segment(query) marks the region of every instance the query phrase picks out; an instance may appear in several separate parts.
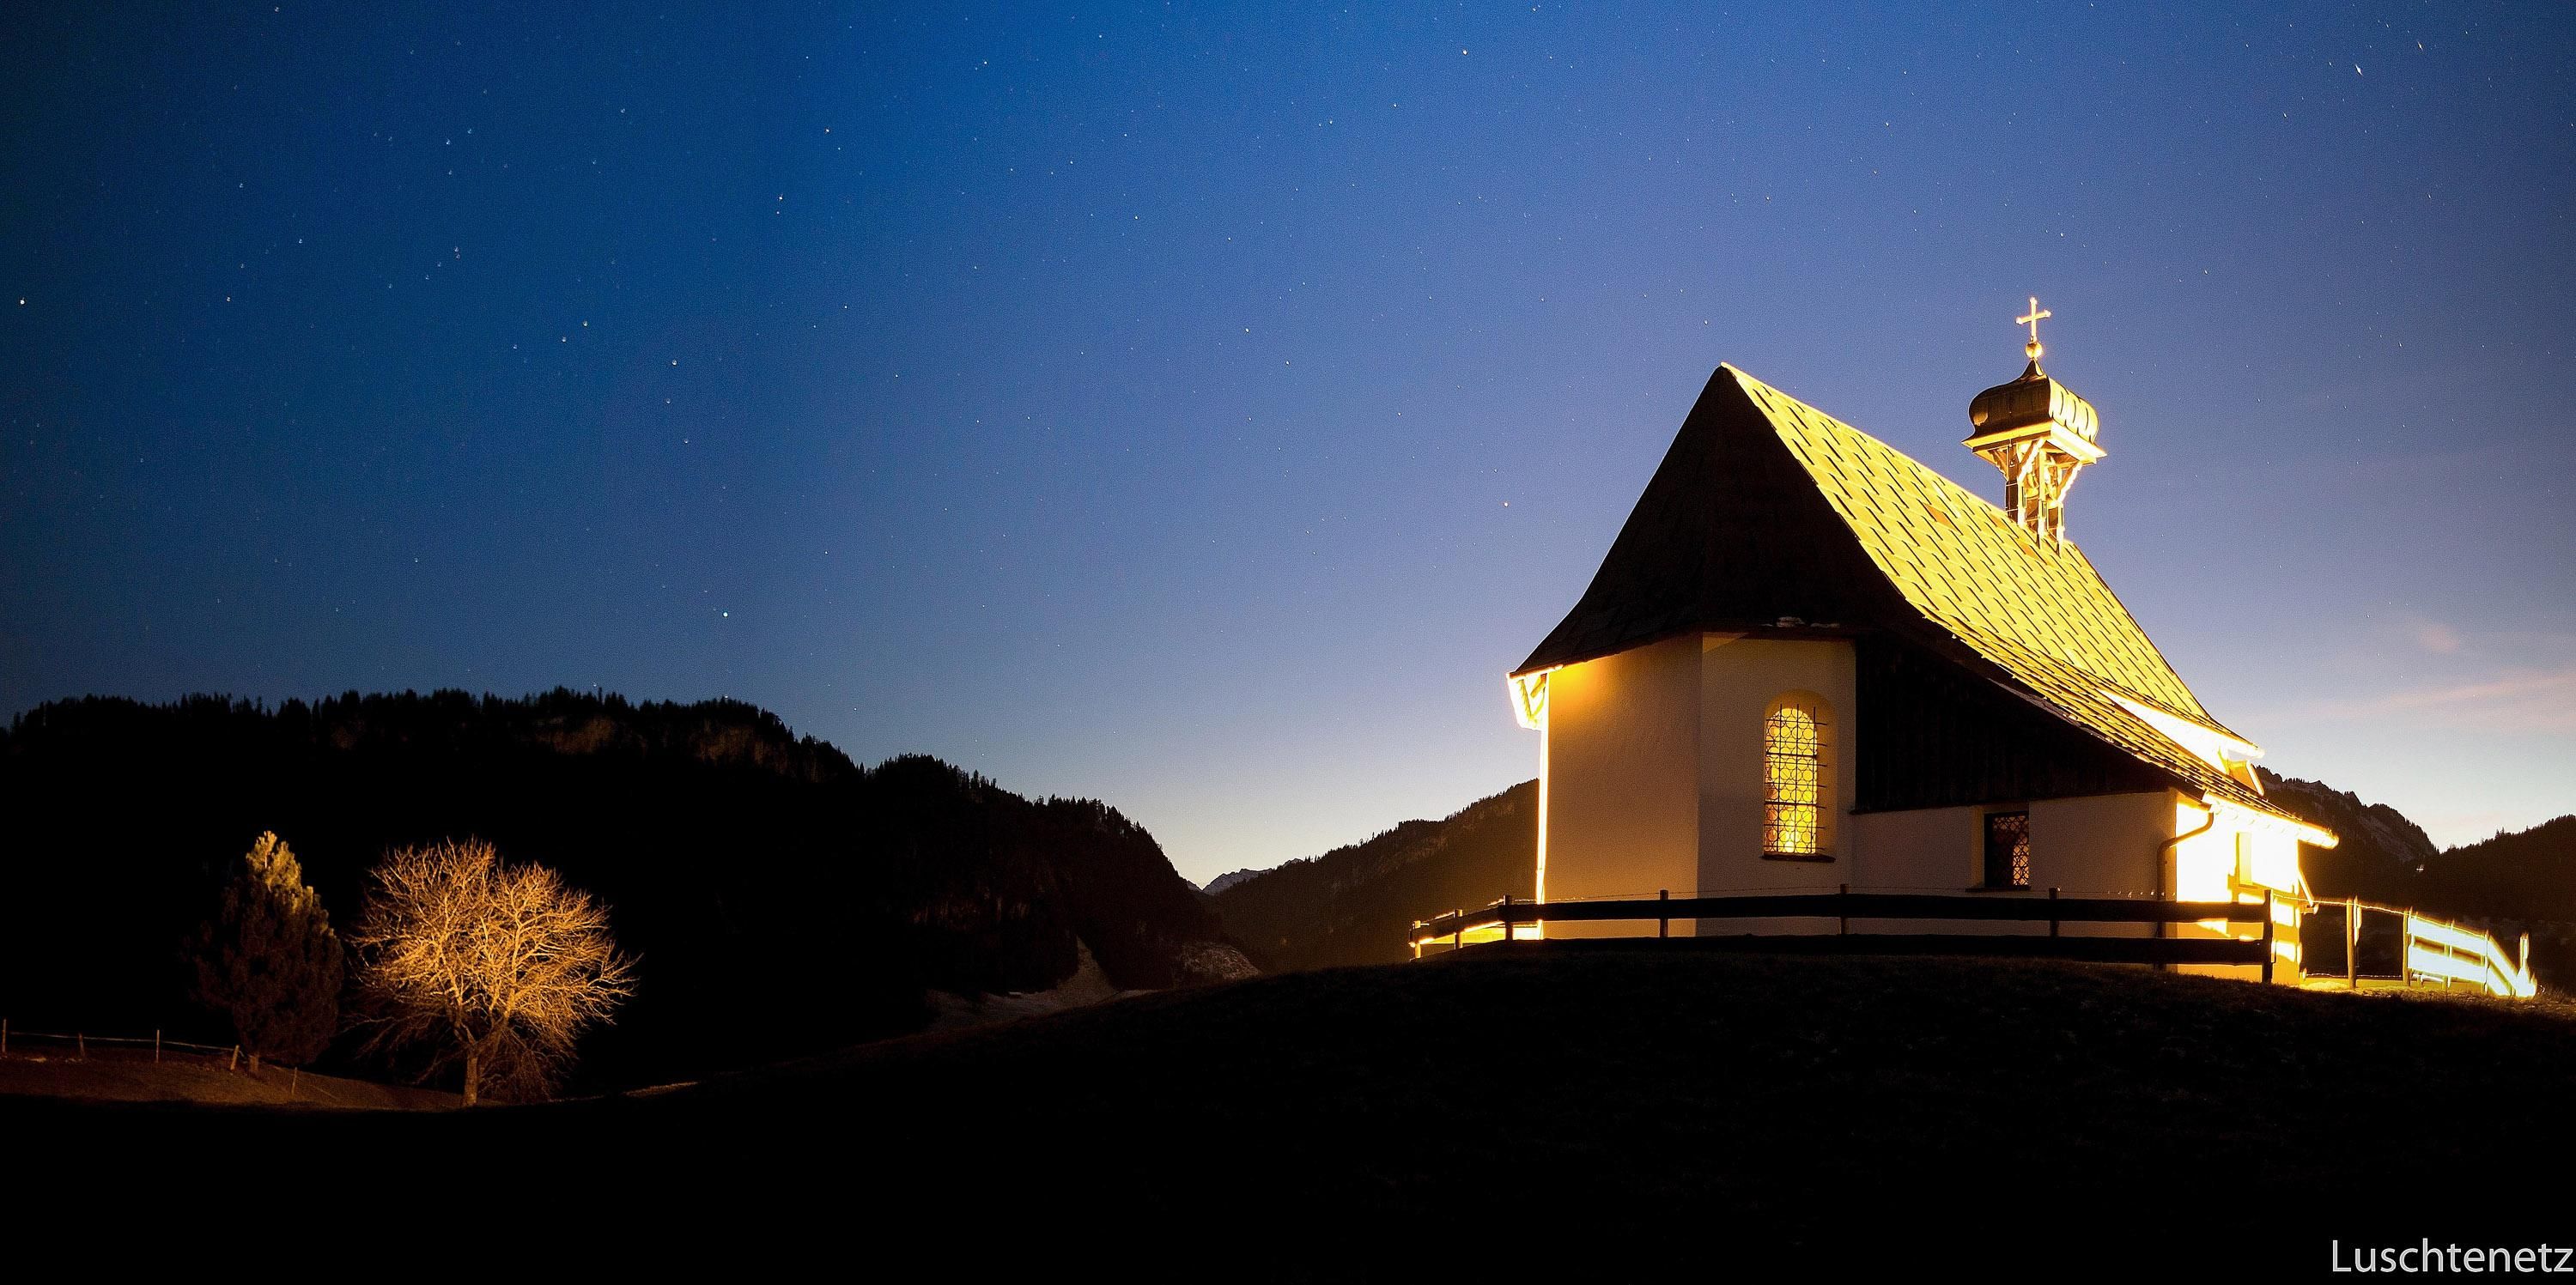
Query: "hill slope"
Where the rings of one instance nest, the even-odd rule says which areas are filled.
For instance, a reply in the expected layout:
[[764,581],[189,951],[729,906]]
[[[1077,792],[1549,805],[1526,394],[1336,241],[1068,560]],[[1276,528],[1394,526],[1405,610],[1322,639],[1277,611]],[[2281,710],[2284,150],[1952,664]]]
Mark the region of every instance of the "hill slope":
[[1394,961],[1408,956],[1404,933],[1415,918],[1454,908],[1484,906],[1506,891],[1532,896],[1536,826],[1536,781],[1529,781],[1475,803],[1440,821],[1411,820],[1366,841],[1263,872],[1238,872],[1210,889],[1229,929],[1265,969],[1286,969]]
[[460,1096],[428,1089],[319,1074],[173,1050],[159,1062],[145,1049],[91,1046],[83,1057],[65,1046],[41,1051],[18,1039],[7,1057],[0,1057],[0,1095],[39,1095],[82,1099],[236,1105],[294,1105],[307,1107],[397,1110],[460,1108]]
[[2501,832],[2489,839],[2445,850],[2424,872],[2427,885],[2449,900],[2525,908],[2526,913],[2553,920],[2576,920],[2576,815],[2563,816],[2519,832]]
[[[2563,1069],[2576,1054],[2576,1020],[2564,1007],[2311,993],[2132,970],[1999,961],[1575,953],[1536,946],[1401,965],[1316,971],[1148,996],[1009,1026],[908,1039],[652,1095],[500,1111],[314,1120],[0,1102],[0,1129],[22,1139],[73,1128],[108,1155],[131,1136],[195,1154],[388,1154],[419,1157],[363,1198],[401,1200],[407,1183],[439,1191],[490,1154],[568,1156],[614,1179],[549,1196],[558,1218],[586,1198],[675,1230],[754,1213],[779,1236],[981,1263],[1015,1245],[1069,1265],[1100,1254],[1127,1276],[1406,1277],[1582,1256],[1615,1278],[1651,1264],[1971,1255],[1986,1269],[2077,1243],[2098,1263],[2152,1242],[2195,1262],[2323,1267],[2329,1237],[2380,1244],[2449,1234],[2470,1208],[2520,1217],[2576,1137]],[[2386,1200],[2399,1156],[2409,1173],[2446,1176]],[[2559,1221],[2513,1221],[2521,1243],[2555,1234]]]
[[562,691],[517,701],[446,693],[358,696],[267,708],[209,697],[162,705],[98,699],[53,703],[20,716],[0,739],[0,796],[9,800],[11,840],[0,852],[0,1009],[27,1029],[208,1031],[180,997],[177,943],[213,907],[216,882],[262,829],[290,842],[338,924],[355,916],[367,869],[389,846],[473,834],[495,842],[507,857],[546,863],[609,902],[621,944],[643,956],[642,991],[617,1024],[586,1045],[593,1082],[646,1082],[757,1062],[920,1027],[925,988],[973,993],[1042,989],[1073,974],[1081,941],[1117,987],[1164,987],[1186,979],[1222,926],[1144,830],[1098,802],[1025,799],[932,759],[908,757],[863,770],[826,743],[794,736],[774,715],[733,701],[647,705]]

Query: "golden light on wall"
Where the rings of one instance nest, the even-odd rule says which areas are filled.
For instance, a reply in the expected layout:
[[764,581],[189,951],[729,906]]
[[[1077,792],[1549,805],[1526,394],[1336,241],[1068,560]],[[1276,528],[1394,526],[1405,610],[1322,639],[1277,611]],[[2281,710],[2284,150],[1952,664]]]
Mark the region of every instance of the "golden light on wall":
[[[1533,886],[1535,899],[1545,902],[1546,886],[1549,814],[1549,773],[1550,751],[1548,714],[1551,676],[1555,667],[1511,676],[1506,682],[1519,726],[1541,732],[1537,828]],[[1531,924],[1516,930],[1515,937],[1544,937],[1544,924]]]

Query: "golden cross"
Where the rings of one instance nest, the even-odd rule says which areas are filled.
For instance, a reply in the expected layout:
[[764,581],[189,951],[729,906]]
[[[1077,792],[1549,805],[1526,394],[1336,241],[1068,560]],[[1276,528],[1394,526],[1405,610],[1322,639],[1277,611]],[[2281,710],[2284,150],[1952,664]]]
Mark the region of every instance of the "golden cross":
[[2030,311],[2025,315],[2015,318],[2016,324],[2027,324],[2030,328],[2030,339],[2025,349],[2031,360],[2036,361],[2042,352],[2038,334],[2038,322],[2054,315],[2049,311],[2040,309],[2034,295],[2029,298]]

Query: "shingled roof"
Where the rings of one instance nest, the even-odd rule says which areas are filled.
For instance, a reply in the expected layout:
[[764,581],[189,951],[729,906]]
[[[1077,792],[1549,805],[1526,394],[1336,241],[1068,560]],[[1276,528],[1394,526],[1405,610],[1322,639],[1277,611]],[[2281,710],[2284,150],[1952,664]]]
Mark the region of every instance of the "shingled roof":
[[1599,657],[1681,633],[1747,631],[1782,627],[1890,630],[1974,655],[1987,678],[2201,793],[2284,819],[2294,819],[2139,716],[2132,703],[2242,742],[2208,713],[2074,544],[2031,537],[1994,505],[1891,447],[1726,365],[1711,379],[1582,598],[1516,672],[1525,674]]

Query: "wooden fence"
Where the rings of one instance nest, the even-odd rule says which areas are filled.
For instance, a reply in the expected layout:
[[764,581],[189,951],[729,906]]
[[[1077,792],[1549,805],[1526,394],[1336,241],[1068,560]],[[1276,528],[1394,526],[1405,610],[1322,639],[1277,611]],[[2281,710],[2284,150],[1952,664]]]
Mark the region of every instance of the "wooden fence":
[[[1739,948],[1825,953],[1988,954],[2150,964],[2222,964],[2259,966],[2264,982],[2273,981],[2276,925],[2274,896],[2267,892],[2263,901],[2189,902],[2135,898],[2063,897],[2053,888],[2046,897],[1842,892],[1673,898],[1665,891],[1652,898],[1546,902],[1501,900],[1481,909],[1455,911],[1415,923],[1408,943],[1415,952],[1447,940],[1454,948],[1508,949],[1537,944],[1514,933],[1516,926],[1546,922],[1655,922],[1656,936],[1580,940],[1588,947],[1650,948],[1651,943],[1712,949]],[[2064,924],[2166,924],[2203,922],[2261,925],[2260,938],[2064,935]],[[1670,937],[1670,925],[1676,920],[1835,920],[1832,933]],[[2048,924],[2048,934],[1920,933],[1852,932],[1852,920]],[[1500,929],[1494,941],[1469,942],[1467,935],[1485,927]]]
[[[94,1045],[102,1052],[122,1051],[139,1060],[148,1051],[150,1062],[160,1064],[166,1058],[222,1066],[228,1071],[239,1071],[246,1060],[252,1076],[259,1075],[263,1061],[257,1053],[247,1053],[240,1045],[214,1046],[168,1039],[158,1028],[148,1037],[91,1035],[85,1032],[62,1033],[29,1031],[12,1027],[8,1019],[0,1018],[0,1059],[15,1052],[22,1056],[31,1055],[30,1043],[68,1051],[77,1059],[88,1060]],[[287,1099],[293,1102],[300,1091],[301,1067],[270,1064],[270,1068],[289,1071]]]
[[[2522,933],[2516,952],[2508,952],[2492,934],[2402,908],[2350,899],[2318,901],[2308,908],[2311,915],[2341,916],[2341,931],[2331,936],[2311,930],[2302,934],[2313,960],[2341,959],[2340,970],[2310,966],[2310,977],[2330,976],[2338,970],[2351,990],[2393,981],[2396,986],[2468,984],[2502,997],[2520,999],[2535,996],[2538,988],[2530,967],[2530,933]],[[2363,969],[2364,923],[2372,918],[2390,926],[2384,958],[2389,967]],[[2339,938],[2339,957],[2318,949]]]

